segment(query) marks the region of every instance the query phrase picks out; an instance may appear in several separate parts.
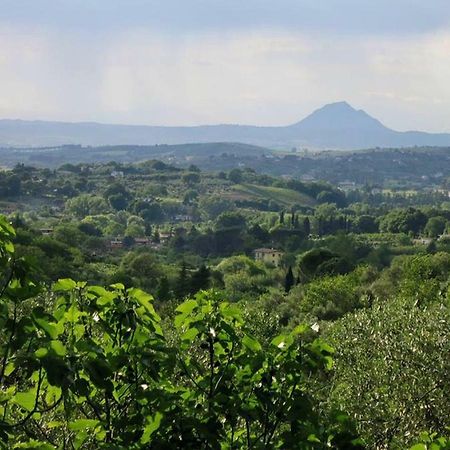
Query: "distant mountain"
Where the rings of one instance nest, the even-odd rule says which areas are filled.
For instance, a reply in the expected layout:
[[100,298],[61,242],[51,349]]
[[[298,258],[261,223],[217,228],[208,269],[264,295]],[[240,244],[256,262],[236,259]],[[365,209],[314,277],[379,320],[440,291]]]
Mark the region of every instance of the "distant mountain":
[[315,111],[300,122],[285,128],[289,130],[289,136],[292,141],[303,142],[303,145],[319,148],[344,149],[355,149],[379,147],[441,146],[450,145],[450,133],[434,134],[416,131],[400,132],[390,129],[364,111],[355,109],[346,102],[336,102],[325,106]]
[[0,146],[51,146],[67,144],[96,145],[143,145],[223,142],[236,142],[273,148],[305,147],[321,149],[357,149],[377,147],[442,146],[450,146],[450,134],[434,134],[416,131],[400,132],[388,128],[362,110],[357,110],[344,101],[326,105],[299,122],[289,126],[273,127],[264,127],[236,125],[220,125],[185,127],[111,125],[95,123],[76,123],[12,120],[0,120]]

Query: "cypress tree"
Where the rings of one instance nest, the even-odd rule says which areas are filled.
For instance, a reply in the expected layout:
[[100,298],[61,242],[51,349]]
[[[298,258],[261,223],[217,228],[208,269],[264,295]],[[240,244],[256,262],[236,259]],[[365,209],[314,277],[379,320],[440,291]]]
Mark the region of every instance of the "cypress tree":
[[198,291],[208,289],[210,284],[210,271],[204,264],[192,275],[190,283],[190,292],[193,294],[197,293]]
[[290,265],[289,268],[286,274],[285,279],[285,292],[288,293],[294,285],[295,283],[294,275],[293,274],[292,268]]
[[174,290],[177,299],[180,300],[187,296],[189,292],[189,285],[189,281],[187,273],[187,268],[185,263],[183,260],[178,276],[176,286]]
[[306,235],[309,236],[309,235],[311,231],[310,221],[308,217],[306,217],[303,222],[303,227]]
[[158,287],[157,291],[156,296],[158,300],[163,302],[169,300],[170,298],[170,287],[168,279],[165,275],[159,281]]

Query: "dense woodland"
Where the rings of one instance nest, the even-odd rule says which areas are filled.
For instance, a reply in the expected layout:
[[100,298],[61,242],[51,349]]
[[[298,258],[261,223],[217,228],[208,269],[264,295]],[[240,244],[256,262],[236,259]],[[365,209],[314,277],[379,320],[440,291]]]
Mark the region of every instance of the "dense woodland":
[[[20,164],[0,173],[0,325],[3,331],[0,335],[0,448],[59,449],[241,449],[348,449],[449,449],[450,403],[450,206],[448,174],[434,166],[424,173],[427,157],[415,165],[416,175],[400,178],[393,169],[390,180],[351,176],[342,169],[339,181],[317,175],[315,181],[276,175],[259,167],[216,167],[155,160],[141,162],[67,163],[57,168],[38,168]],[[279,265],[254,259],[257,248],[275,249],[283,253]],[[362,166],[367,156],[352,157]],[[351,186],[337,186],[344,180],[352,181]],[[288,158],[304,159],[293,152]]]
[[271,149],[238,143],[222,142],[195,144],[143,146],[130,145],[102,146],[97,147],[74,145],[38,148],[22,148],[0,147],[0,159],[2,165],[11,168],[18,163],[24,163],[32,166],[57,168],[66,163],[75,164],[107,163],[113,161],[124,164],[136,163],[152,159],[156,159],[177,167],[186,168],[193,164],[206,171],[229,171],[235,168],[250,168],[258,172],[275,176],[299,178],[307,181],[324,180],[335,184],[363,186],[367,184],[397,189],[435,187],[441,186],[450,172],[450,156],[448,147],[387,148],[352,151],[311,151],[295,147],[288,151]]

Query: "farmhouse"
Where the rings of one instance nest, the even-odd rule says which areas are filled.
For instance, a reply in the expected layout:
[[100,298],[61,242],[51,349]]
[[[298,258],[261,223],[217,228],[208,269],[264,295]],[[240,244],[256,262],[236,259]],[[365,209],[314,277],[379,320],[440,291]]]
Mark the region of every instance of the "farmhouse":
[[42,235],[46,236],[50,236],[52,235],[54,230],[52,229],[54,228],[40,228],[39,230],[42,234]]
[[281,260],[283,256],[283,252],[272,248],[259,248],[254,250],[255,260],[264,262],[272,264],[277,267],[281,264]]
[[110,247],[113,248],[122,248],[124,246],[123,241],[123,240],[119,238],[115,238],[110,241]]

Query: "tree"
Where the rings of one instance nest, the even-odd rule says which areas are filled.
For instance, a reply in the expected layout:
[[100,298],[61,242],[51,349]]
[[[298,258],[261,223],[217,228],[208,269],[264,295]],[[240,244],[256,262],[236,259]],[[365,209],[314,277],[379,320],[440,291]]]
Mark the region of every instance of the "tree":
[[88,222],[81,222],[78,226],[79,230],[85,234],[92,236],[101,237],[103,233],[100,229],[93,224]]
[[305,217],[304,221],[303,219],[303,228],[306,235],[307,236],[309,236],[311,232],[311,230],[310,221],[308,217]]
[[191,164],[188,169],[191,173],[192,172],[200,173],[201,171],[199,167],[193,164]]
[[117,194],[109,195],[108,200],[110,205],[116,210],[124,210],[126,209],[128,205],[128,201],[126,196],[120,193]]
[[153,223],[154,222],[158,223],[162,221],[164,218],[164,212],[162,209],[160,204],[155,202],[156,203],[149,203],[145,206],[146,207],[139,212],[141,216],[145,221]]
[[199,195],[197,191],[195,190],[190,189],[184,194],[183,203],[183,204],[188,205],[192,203],[196,200],[197,200]]
[[201,290],[207,290],[210,286],[210,271],[204,264],[199,267],[199,269],[192,274],[190,282],[190,293],[195,294]]
[[361,215],[356,218],[354,225],[356,229],[359,233],[377,233],[379,230],[378,224],[375,217],[374,216],[366,215]]
[[183,261],[179,271],[175,286],[174,291],[175,296],[179,299],[184,299],[188,294],[190,290],[189,281],[186,263]]
[[239,213],[231,212],[224,212],[217,218],[216,223],[216,230],[231,230],[242,231],[245,229],[246,223],[245,217]]
[[[448,357],[450,350],[450,319],[447,308],[440,304],[439,297],[435,297],[435,304],[424,308],[414,304],[414,299],[400,297],[376,302],[372,308],[361,310],[354,314],[346,316],[332,326],[326,336],[336,347],[336,356],[331,392],[327,392],[329,406],[339,404],[347,414],[357,419],[359,431],[370,448],[408,448],[424,429],[444,434],[450,415],[450,405],[448,401],[450,361]],[[423,280],[415,278],[414,284],[422,284]]]
[[287,292],[288,294],[293,286],[294,286],[295,282],[294,276],[292,271],[292,267],[290,265],[286,274],[284,286],[286,294]]
[[195,172],[191,172],[184,174],[182,177],[182,181],[186,184],[190,186],[199,183],[201,178],[200,177],[199,173]]
[[164,276],[160,278],[156,295],[156,297],[159,301],[163,302],[168,301],[171,297],[170,286],[168,278]]
[[146,287],[154,286],[154,282],[158,279],[161,273],[161,267],[156,256],[148,251],[146,251],[136,254],[131,252],[121,261],[121,270],[127,270],[130,275],[139,279],[144,283]]
[[228,175],[228,179],[232,182],[236,184],[237,184],[241,183],[243,179],[243,175],[241,170],[236,168],[230,171]]
[[122,241],[124,246],[124,247],[129,248],[135,245],[135,240],[133,236],[134,235],[129,234],[125,236]]
[[109,208],[106,202],[102,197],[86,194],[81,195],[70,199],[66,202],[66,207],[67,211],[73,214],[77,217],[81,219],[89,215],[95,215],[104,214],[108,212]]
[[364,306],[364,302],[359,288],[360,282],[360,272],[358,270],[349,274],[333,276],[326,275],[316,279],[306,285],[302,289],[302,294],[298,303],[298,314],[305,316],[312,317],[319,320],[334,321],[346,314]]
[[344,258],[326,248],[320,248],[311,250],[303,254],[299,261],[299,271],[302,279],[308,280],[317,276],[330,274],[331,275],[343,274],[349,272],[352,268],[349,262]]
[[434,216],[436,217],[431,217],[427,222],[424,229],[424,233],[429,237],[434,238],[436,238],[442,234],[443,234],[446,228],[447,224],[447,220],[443,217],[439,216]]
[[270,238],[270,237],[269,233],[258,224],[254,224],[249,228],[248,232],[250,236],[262,243],[263,243],[267,242]]
[[382,218],[380,224],[380,228],[382,232],[407,233],[411,232],[414,236],[420,234],[427,222],[427,217],[421,210],[409,207],[411,208],[396,210],[392,211]]
[[141,237],[145,235],[145,226],[141,224],[136,223],[132,223],[127,226],[127,227],[125,231],[125,236],[130,236],[128,237],[136,238]]
[[221,214],[228,211],[232,211],[234,208],[234,204],[227,199],[222,198],[216,195],[210,196],[205,196],[200,199],[199,204],[199,208],[203,215],[210,219],[215,219]]
[[238,213],[230,212],[223,213],[217,218],[214,236],[215,244],[215,248],[218,253],[226,255],[226,254],[230,254],[240,249],[242,249],[244,233],[246,226],[246,222],[245,217]]
[[196,449],[201,448],[310,448],[312,443],[329,448],[360,448],[348,420],[341,416],[320,417],[306,386],[314,373],[322,379],[331,368],[333,349],[319,339],[306,339],[307,326],[299,326],[290,332],[275,336],[264,346],[249,332],[241,310],[214,292],[203,292],[179,305],[169,326],[170,340],[153,305],[153,298],[141,290],[117,284],[106,288],[68,279],[60,279],[50,290],[36,282],[26,261],[14,258],[13,229],[0,218],[0,323],[3,332],[0,336],[0,406],[1,410],[0,443],[1,448],[23,448],[45,450],[60,448],[176,448]]
[[346,200],[345,195],[342,191],[334,190],[322,190],[316,197],[317,201],[321,204],[326,203],[335,204],[340,207],[342,207],[346,206]]

